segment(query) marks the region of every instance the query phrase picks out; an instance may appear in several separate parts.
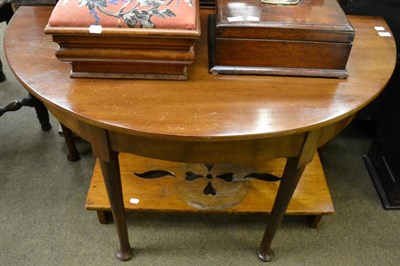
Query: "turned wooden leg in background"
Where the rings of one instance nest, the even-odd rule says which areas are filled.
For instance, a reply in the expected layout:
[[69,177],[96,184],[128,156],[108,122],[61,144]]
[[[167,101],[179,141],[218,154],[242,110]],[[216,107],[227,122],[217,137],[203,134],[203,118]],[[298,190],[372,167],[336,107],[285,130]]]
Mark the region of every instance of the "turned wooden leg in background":
[[[7,112],[14,111],[18,110],[25,106],[32,107],[35,109],[37,117],[41,125],[41,129],[44,131],[49,131],[51,128],[50,119],[48,111],[44,104],[30,94],[21,100],[17,100],[9,104],[4,107],[0,107],[0,116]],[[80,159],[79,154],[76,148],[74,139],[71,130],[63,125],[61,125],[64,133],[64,137],[68,148],[68,153],[67,157],[69,161],[76,161]]]
[[63,130],[63,135],[67,145],[68,150],[67,159],[72,162],[80,160],[80,157],[78,151],[77,151],[73,135],[72,131],[68,128],[62,124],[61,123],[62,132]]
[[112,211],[113,217],[116,227],[120,243],[120,251],[118,251],[117,256],[120,260],[124,261],[129,260],[132,256],[132,250],[129,242],[126,222],[125,215],[123,199],[121,181],[119,165],[118,157],[117,153],[112,152],[110,162],[107,162],[100,159],[99,160],[103,176]]
[[48,131],[51,129],[51,125],[49,122],[49,114],[47,109],[43,103],[35,98],[31,95],[28,95],[32,98],[33,104],[33,106],[35,109],[37,117],[41,125],[41,129],[44,131]]
[[5,113],[11,111],[16,111],[22,108],[23,106],[34,107],[36,112],[37,117],[41,125],[41,129],[44,131],[48,131],[51,129],[51,125],[49,122],[49,114],[46,107],[44,106],[42,102],[41,102],[35,98],[30,94],[29,95],[21,100],[18,100],[13,102],[9,104],[4,107],[0,108],[0,116],[1,116]]
[[6,78],[6,77],[3,71],[3,68],[1,60],[0,61],[0,82],[4,81]]
[[3,70],[0,70],[0,82],[4,81],[6,78],[5,74],[4,74]]

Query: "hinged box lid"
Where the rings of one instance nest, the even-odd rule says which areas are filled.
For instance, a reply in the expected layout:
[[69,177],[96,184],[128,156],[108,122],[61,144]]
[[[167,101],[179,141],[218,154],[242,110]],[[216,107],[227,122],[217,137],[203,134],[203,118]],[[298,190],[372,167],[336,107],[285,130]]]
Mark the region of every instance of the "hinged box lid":
[[354,38],[354,30],[340,6],[336,0],[299,0],[298,5],[280,5],[266,4],[258,0],[217,0],[216,32],[215,32],[217,38],[269,39],[288,40],[316,41],[339,42],[352,42]]

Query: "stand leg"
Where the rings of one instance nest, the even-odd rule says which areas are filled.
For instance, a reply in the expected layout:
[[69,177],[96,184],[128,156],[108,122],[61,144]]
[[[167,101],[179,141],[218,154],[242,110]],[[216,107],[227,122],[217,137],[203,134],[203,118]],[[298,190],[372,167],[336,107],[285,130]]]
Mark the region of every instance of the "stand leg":
[[63,130],[63,135],[67,145],[68,150],[67,159],[72,162],[80,160],[80,157],[76,147],[72,131],[68,128],[62,124],[61,123],[62,132]]
[[31,95],[28,96],[32,99],[33,106],[35,109],[37,117],[41,125],[41,129],[44,131],[48,131],[51,129],[51,125],[49,122],[49,114],[47,109],[42,102],[38,100]]
[[112,151],[110,163],[100,159],[99,160],[100,164],[109,199],[112,211],[113,217],[116,227],[119,239],[120,245],[120,251],[117,252],[117,257],[122,261],[129,260],[133,256],[128,237],[127,227],[124,215],[124,207],[120,173],[118,157],[118,154]]
[[274,237],[282,221],[290,201],[300,179],[305,167],[298,168],[299,157],[295,157],[288,159],[279,188],[277,194],[274,204],[273,208],[270,215],[268,225],[266,229],[258,252],[258,256],[260,260],[267,262],[272,260],[274,254],[271,248],[271,244]]
[[0,71],[0,82],[4,81],[6,78],[6,77],[2,69]]
[[30,94],[27,97],[22,99],[23,100],[15,101],[2,108],[0,108],[0,116],[1,116],[5,113],[11,111],[16,111],[22,108],[23,106],[34,107],[37,115],[37,117],[41,125],[41,129],[44,131],[48,131],[51,129],[51,125],[49,122],[49,115],[47,109],[44,105],[42,105],[44,104],[35,98]]
[[0,82],[4,81],[6,78],[6,77],[3,71],[3,66],[1,60],[0,61]]

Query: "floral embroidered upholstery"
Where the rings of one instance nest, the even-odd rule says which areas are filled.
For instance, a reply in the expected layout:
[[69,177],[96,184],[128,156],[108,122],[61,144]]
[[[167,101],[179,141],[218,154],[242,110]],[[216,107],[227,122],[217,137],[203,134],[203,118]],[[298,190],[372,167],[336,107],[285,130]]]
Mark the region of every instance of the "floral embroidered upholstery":
[[60,27],[88,27],[91,25],[100,25],[104,27],[160,28],[171,29],[186,29],[191,30],[196,28],[196,0],[60,0],[54,9],[49,21],[49,26]]

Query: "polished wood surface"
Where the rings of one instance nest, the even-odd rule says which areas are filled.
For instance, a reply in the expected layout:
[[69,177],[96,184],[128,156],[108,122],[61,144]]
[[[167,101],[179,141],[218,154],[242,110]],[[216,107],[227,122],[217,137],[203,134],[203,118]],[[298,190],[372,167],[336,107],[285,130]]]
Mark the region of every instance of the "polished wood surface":
[[354,37],[354,30],[340,6],[336,0],[301,1],[295,5],[274,5],[262,3],[258,0],[218,0],[217,14],[209,20],[209,29],[210,65],[210,72],[222,74],[245,74],[268,75],[326,77],[343,78],[349,77],[346,66]]
[[[243,38],[266,39],[302,40],[315,41],[346,42],[352,42],[354,35],[354,30],[340,6],[336,0],[316,0],[310,1],[300,0],[297,5],[274,5],[261,3],[259,0],[217,0],[218,9],[217,16],[217,35],[226,38]],[[239,18],[239,21],[231,21],[235,18]]]
[[[357,32],[352,52],[347,66],[350,77],[346,80],[315,78],[301,78],[258,76],[235,76],[213,75],[208,73],[207,43],[205,31],[196,46],[196,62],[188,68],[189,81],[167,81],[76,79],[69,79],[69,66],[57,60],[54,54],[57,47],[43,31],[51,12],[51,8],[20,8],[11,22],[5,37],[5,52],[11,68],[24,86],[47,106],[50,112],[67,127],[91,143],[94,156],[98,158],[116,226],[120,244],[118,259],[127,260],[132,257],[124,214],[124,206],[118,157],[118,152],[127,152],[152,158],[194,163],[236,163],[247,166],[254,166],[275,158],[284,157],[288,158],[258,254],[262,261],[271,261],[273,254],[271,244],[295,190],[307,165],[311,162],[317,148],[333,137],[351,121],[355,113],[380,93],[393,71],[395,60],[395,45],[392,37],[380,37],[373,26],[387,26],[383,19],[375,18],[352,17],[351,21]],[[202,22],[206,26],[206,16],[211,11],[203,11]]]
[[[57,60],[54,55],[57,45],[51,41],[51,37],[42,33],[52,8],[38,8],[22,7],[18,11],[6,34],[4,47],[9,64],[19,80],[35,96],[51,107],[90,125],[132,135],[172,139],[176,138],[196,141],[261,138],[286,135],[310,130],[333,123],[356,112],[377,96],[384,87],[393,70],[395,62],[395,46],[393,38],[379,37],[373,26],[386,26],[385,22],[379,18],[351,17],[351,21],[357,32],[353,48],[347,67],[350,76],[347,80],[316,78],[297,78],[262,76],[237,76],[209,75],[208,68],[206,38],[201,39],[196,48],[196,62],[187,69],[189,78],[186,82],[172,81],[150,81],[82,79],[69,79],[70,66]],[[203,25],[203,37],[205,33]]]

